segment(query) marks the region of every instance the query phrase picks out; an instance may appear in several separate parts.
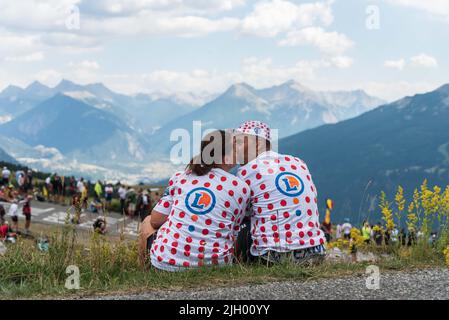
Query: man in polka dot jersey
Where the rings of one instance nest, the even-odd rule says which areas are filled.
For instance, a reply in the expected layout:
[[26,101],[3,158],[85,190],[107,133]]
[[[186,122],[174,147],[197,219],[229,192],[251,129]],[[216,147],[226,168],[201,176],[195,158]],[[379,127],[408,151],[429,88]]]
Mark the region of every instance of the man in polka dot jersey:
[[297,263],[322,261],[324,254],[324,246],[325,238],[319,224],[319,214],[317,206],[317,192],[307,165],[300,159],[292,156],[280,154],[271,150],[271,139],[270,128],[264,123],[257,121],[247,121],[234,131],[236,151],[240,161],[243,165],[238,171],[237,176],[246,182],[251,188],[251,201],[252,207],[250,211],[251,223],[251,243],[250,252],[252,256],[261,258],[265,261],[276,263],[286,259],[292,259]]

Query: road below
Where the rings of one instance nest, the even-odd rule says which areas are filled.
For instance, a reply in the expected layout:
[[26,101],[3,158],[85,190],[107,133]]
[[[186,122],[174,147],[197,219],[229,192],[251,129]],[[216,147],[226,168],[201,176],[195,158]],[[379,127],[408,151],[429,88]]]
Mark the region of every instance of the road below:
[[171,291],[157,291],[134,295],[113,295],[92,297],[88,299],[95,299],[156,300],[161,299],[184,300],[205,300],[209,299],[228,300],[242,299],[261,300],[275,300],[280,299],[284,300],[337,299],[349,300],[408,299],[414,300],[429,299],[438,299],[445,300],[449,299],[449,269],[433,269],[410,271],[380,273],[379,289],[375,290],[367,289],[366,284],[367,275],[341,277],[328,279],[310,280],[302,282],[276,282],[259,285],[247,285],[236,287],[201,290]]
[[[40,224],[55,225],[63,225],[65,222],[68,213],[72,218],[74,215],[74,208],[67,206],[63,206],[54,203],[44,202],[32,201],[31,205],[32,209],[32,224],[36,223]],[[121,215],[117,213],[109,213],[104,215],[107,221],[107,229],[109,235],[119,235],[122,231],[124,235],[130,238],[134,238],[137,237],[139,220],[137,219],[125,218]],[[87,210],[81,214],[81,222],[77,227],[77,229],[84,230],[93,230],[93,224],[94,222],[100,214],[92,213]],[[23,221],[25,218],[22,213],[22,207],[20,204],[19,209],[19,226],[20,230],[23,230]],[[11,203],[4,202],[0,202],[8,212]],[[10,218],[7,214],[4,218],[10,221]]]

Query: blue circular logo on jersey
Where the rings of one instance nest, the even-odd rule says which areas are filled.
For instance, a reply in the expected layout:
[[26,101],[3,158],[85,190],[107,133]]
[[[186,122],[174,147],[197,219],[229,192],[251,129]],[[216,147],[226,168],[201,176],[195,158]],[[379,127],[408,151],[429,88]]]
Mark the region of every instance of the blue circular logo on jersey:
[[210,212],[214,209],[216,202],[216,198],[213,192],[208,189],[200,187],[202,188],[197,188],[190,191],[187,195],[185,200],[185,204],[188,210],[192,213],[200,215],[204,215]]
[[297,175],[293,173],[289,172],[283,172],[276,177],[275,183],[278,190],[284,195],[291,197],[296,197],[300,195],[304,192],[304,184],[301,178]]

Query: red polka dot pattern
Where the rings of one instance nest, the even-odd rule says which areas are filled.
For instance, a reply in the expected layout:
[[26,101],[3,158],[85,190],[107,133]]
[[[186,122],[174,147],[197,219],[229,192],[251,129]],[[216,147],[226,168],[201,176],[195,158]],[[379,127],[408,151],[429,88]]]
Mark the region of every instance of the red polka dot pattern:
[[[239,230],[239,225],[242,220],[249,201],[248,185],[238,178],[220,169],[213,169],[209,175],[199,177],[190,172],[177,173],[170,179],[168,189],[164,196],[153,209],[167,216],[168,220],[160,229],[157,237],[152,246],[150,253],[151,262],[157,268],[170,271],[184,268],[197,267],[203,265],[233,263],[233,245]],[[185,205],[187,194],[198,187],[206,188],[215,194],[216,201],[215,207],[211,212],[201,215],[192,213]]]
[[[280,248],[291,250],[306,248],[324,243],[323,233],[319,232],[319,215],[317,205],[317,192],[306,164],[301,159],[287,155],[281,155],[272,151],[261,154],[254,160],[239,169],[237,176],[245,180],[250,187],[253,212],[251,216],[251,233],[254,241],[250,251],[254,254],[262,254],[268,250],[276,250]],[[276,186],[276,177],[282,173],[292,173],[299,177],[304,184],[304,190],[299,196],[291,197],[282,194]]]

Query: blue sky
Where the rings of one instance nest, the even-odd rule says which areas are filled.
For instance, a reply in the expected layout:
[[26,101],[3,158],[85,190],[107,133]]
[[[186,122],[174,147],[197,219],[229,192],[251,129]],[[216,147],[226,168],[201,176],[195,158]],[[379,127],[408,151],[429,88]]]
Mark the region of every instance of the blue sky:
[[406,95],[429,91],[449,81],[449,45],[449,0],[335,0],[309,1],[265,0],[261,1],[241,0],[29,0],[0,0],[0,90],[10,84],[25,86],[35,79],[52,86],[64,78],[81,83],[102,82],[113,89],[125,93],[148,92],[193,92],[199,95],[221,92],[234,82],[246,82],[256,87],[265,87],[293,79],[313,89],[326,90],[340,90],[363,89],[369,93],[388,100],[394,100]]

